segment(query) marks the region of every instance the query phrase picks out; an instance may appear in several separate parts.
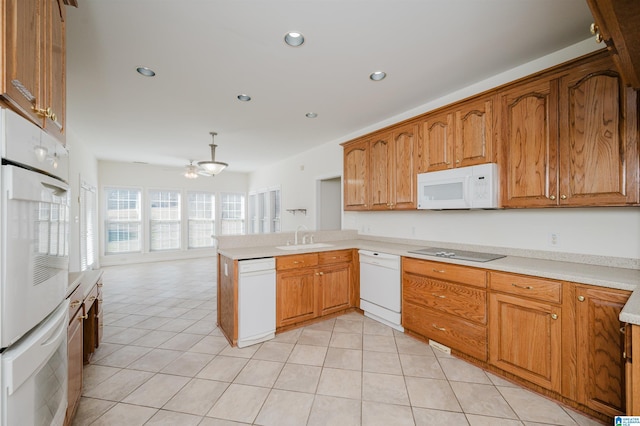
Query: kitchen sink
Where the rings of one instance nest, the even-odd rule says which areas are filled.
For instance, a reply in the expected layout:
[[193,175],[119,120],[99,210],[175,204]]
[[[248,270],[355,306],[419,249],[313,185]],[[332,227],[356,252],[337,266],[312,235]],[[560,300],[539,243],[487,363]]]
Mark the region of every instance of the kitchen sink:
[[281,246],[276,246],[277,249],[284,250],[288,251],[303,250],[318,248],[323,248],[330,247],[334,246],[332,244],[320,243],[312,243],[308,244],[289,245]]

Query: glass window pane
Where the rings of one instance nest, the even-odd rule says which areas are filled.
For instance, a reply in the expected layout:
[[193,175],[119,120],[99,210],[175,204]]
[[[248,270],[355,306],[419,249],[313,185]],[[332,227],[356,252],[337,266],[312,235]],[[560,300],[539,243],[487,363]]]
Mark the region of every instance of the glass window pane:
[[[115,188],[109,188],[105,190],[106,200],[105,253],[110,254],[140,252],[142,248],[141,239],[141,191],[137,189]],[[93,222],[90,217],[92,213],[87,206],[85,221],[87,228],[82,230],[85,235],[81,236],[87,239],[85,245],[87,252],[87,265],[90,265],[89,261],[94,255],[89,253],[93,231],[89,224]],[[86,200],[89,205],[93,203]]]
[[214,241],[212,237],[215,233],[215,195],[211,193],[189,193],[188,198],[188,248],[196,248],[213,247]]

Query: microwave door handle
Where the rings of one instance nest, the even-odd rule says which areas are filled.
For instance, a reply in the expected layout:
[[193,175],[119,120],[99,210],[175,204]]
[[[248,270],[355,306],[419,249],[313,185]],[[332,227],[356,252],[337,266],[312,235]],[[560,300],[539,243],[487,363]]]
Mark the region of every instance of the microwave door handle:
[[464,201],[466,205],[466,207],[471,208],[473,207],[473,202],[472,197],[474,192],[474,188],[473,187],[475,182],[473,178],[470,176],[465,176],[464,179],[465,195],[465,199]]

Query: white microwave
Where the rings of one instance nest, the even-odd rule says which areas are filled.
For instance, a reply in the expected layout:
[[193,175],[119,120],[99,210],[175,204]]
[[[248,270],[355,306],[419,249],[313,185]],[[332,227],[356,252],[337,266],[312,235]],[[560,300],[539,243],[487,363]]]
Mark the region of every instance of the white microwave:
[[418,209],[444,210],[449,209],[494,209],[499,208],[499,178],[497,164],[493,163],[484,164],[439,171],[418,174],[417,180],[418,198]]

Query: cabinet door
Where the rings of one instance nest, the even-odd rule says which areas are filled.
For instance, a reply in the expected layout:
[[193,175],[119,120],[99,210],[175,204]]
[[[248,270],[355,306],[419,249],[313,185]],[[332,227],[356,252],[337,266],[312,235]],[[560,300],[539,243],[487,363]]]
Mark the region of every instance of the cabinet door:
[[597,25],[599,35],[604,41],[612,58],[627,84],[636,89],[640,89],[640,57],[637,53],[637,41],[640,36],[640,27],[637,22],[640,15],[640,2],[633,0],[586,0]]
[[414,156],[417,145],[418,135],[418,124],[408,124],[393,130],[392,137],[395,160],[393,166],[392,201],[394,209],[416,209],[416,170],[414,166]]
[[392,208],[391,194],[392,190],[392,175],[391,171],[393,168],[393,147],[391,141],[391,136],[388,132],[374,136],[370,141],[370,180],[371,184],[370,189],[370,208],[373,210],[387,210]]
[[501,144],[502,148],[501,181],[502,205],[506,207],[540,207],[557,205],[557,81],[545,79],[514,86],[500,93],[501,105]]
[[493,97],[489,97],[471,101],[464,104],[456,111],[455,120],[456,129],[455,134],[456,145],[455,150],[455,167],[461,167],[492,162],[494,139],[493,110]]
[[638,146],[637,101],[636,92],[630,88],[625,88],[622,81],[609,58],[605,57],[575,68],[560,81],[560,205],[612,205],[638,202]]
[[47,35],[45,44],[47,59],[45,90],[45,105],[50,108],[54,116],[47,118],[45,122],[45,129],[59,140],[64,142],[64,133],[66,105],[66,29],[65,25],[66,10],[61,0],[46,0],[46,15]]
[[369,210],[368,202],[369,198],[369,140],[364,140],[348,144],[344,148],[344,210]]
[[624,415],[625,411],[625,363],[623,357],[625,341],[624,331],[624,324],[619,321],[620,312],[629,298],[629,292],[583,286],[576,286],[576,294],[579,299],[576,303],[577,325],[577,364],[578,368],[577,381],[577,389],[579,402],[599,412],[605,413],[611,416]]
[[324,267],[317,272],[318,296],[319,309],[320,315],[324,315],[346,309],[351,306],[351,267],[348,263],[331,267]]
[[315,284],[315,269],[302,269],[300,270],[278,273],[277,277],[276,294],[277,301],[276,304],[276,327],[280,327],[300,322],[317,317],[317,310]]
[[42,127],[43,123],[42,118],[32,110],[34,106],[39,106],[44,100],[42,96],[43,92],[41,71],[44,60],[42,53],[43,28],[42,24],[44,13],[42,0],[4,0],[4,21],[2,27],[4,42],[4,66],[2,83],[2,96],[19,109],[36,123]]
[[418,172],[420,173],[453,168],[454,140],[454,115],[452,111],[446,111],[426,116],[422,123],[422,140],[420,144],[420,157],[421,159]]
[[538,385],[557,392],[561,391],[561,308],[553,305],[497,293],[492,293],[490,297],[490,322],[489,333],[490,337],[489,356],[490,363],[502,369]]
[[68,354],[68,391],[67,395],[68,401],[65,424],[71,424],[75,412],[80,399],[82,389],[83,357],[83,331],[82,327],[83,315],[84,310],[81,306],[70,322],[68,328],[68,340],[67,344]]

